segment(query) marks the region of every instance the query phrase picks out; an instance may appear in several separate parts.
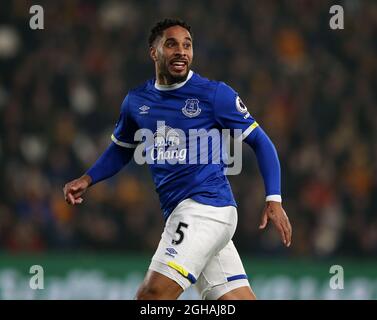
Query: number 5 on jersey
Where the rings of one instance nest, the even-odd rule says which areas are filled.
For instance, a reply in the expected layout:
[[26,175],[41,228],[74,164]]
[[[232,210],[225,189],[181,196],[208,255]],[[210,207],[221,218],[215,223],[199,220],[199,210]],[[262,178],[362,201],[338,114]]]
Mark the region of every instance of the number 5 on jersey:
[[182,230],[180,229],[183,228],[188,228],[188,224],[181,222],[179,222],[177,229],[175,233],[177,233],[179,236],[178,240],[172,240],[172,244],[174,244],[178,245],[182,242],[184,238],[184,234]]

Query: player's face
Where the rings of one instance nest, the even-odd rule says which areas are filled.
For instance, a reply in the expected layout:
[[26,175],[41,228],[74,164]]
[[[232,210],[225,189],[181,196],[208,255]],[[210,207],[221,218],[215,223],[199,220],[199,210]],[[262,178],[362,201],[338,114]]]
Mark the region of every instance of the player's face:
[[152,58],[154,59],[157,65],[157,72],[166,79],[167,83],[172,83],[182,81],[186,79],[192,63],[193,55],[192,39],[189,32],[184,28],[180,26],[174,26],[164,30],[163,36],[162,36],[157,43],[155,48],[151,49]]

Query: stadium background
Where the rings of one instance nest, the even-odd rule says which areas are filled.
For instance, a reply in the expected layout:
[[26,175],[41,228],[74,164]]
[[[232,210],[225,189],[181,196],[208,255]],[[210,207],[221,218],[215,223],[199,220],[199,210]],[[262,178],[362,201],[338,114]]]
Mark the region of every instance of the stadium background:
[[[339,1],[345,12],[345,30],[331,30],[329,9],[333,2],[308,0],[264,1],[86,1],[70,0],[66,1],[0,1],[0,299],[105,298],[132,298],[159,240],[164,224],[148,168],[131,164],[115,177],[92,188],[81,206],[70,207],[63,201],[62,190],[64,183],[81,175],[106,147],[119,112],[120,104],[128,89],[151,77],[155,71],[148,55],[147,38],[150,27],[162,17],[182,17],[192,25],[194,34],[194,70],[209,78],[224,81],[237,90],[251,113],[266,130],[277,147],[281,161],[284,205],[293,225],[293,246],[284,249],[276,232],[271,226],[263,233],[257,229],[264,202],[263,184],[252,151],[244,147],[243,174],[230,177],[234,193],[239,205],[239,223],[234,240],[240,252],[257,296],[266,299],[284,299],[377,298],[377,164],[377,61],[376,57],[377,5],[376,1]],[[34,264],[43,265],[45,273],[45,290],[29,289],[29,267]],[[330,267],[335,264],[343,266],[345,274],[344,290],[330,290]],[[44,7],[44,30],[31,30],[29,9],[34,3]],[[196,298],[195,292],[189,291],[183,297]]]

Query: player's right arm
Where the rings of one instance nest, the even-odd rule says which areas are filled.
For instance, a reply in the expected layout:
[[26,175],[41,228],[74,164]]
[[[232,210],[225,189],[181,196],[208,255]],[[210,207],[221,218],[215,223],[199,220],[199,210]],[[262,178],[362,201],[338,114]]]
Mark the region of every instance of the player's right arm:
[[129,96],[127,95],[122,104],[120,117],[116,124],[115,129],[111,137],[112,142],[102,155],[98,159],[94,164],[84,175],[77,179],[71,181],[66,184],[63,189],[64,196],[67,203],[73,205],[82,203],[83,199],[82,196],[89,187],[116,174],[118,172],[132,159],[134,151],[137,145],[133,139],[134,133],[137,129],[135,124],[130,118],[128,113],[129,103]]
[[66,184],[63,189],[65,199],[67,203],[73,205],[82,203],[83,200],[82,195],[84,194],[88,187],[93,185],[114,175],[122,169],[132,158],[135,149],[120,146],[113,142],[112,143],[89,170],[81,177]]

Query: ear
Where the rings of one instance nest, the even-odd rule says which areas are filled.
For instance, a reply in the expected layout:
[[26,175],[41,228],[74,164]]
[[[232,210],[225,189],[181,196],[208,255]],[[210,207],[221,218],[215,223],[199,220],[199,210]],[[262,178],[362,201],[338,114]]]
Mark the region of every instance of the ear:
[[150,49],[150,56],[152,60],[156,62],[157,60],[157,48],[155,46],[151,46]]

